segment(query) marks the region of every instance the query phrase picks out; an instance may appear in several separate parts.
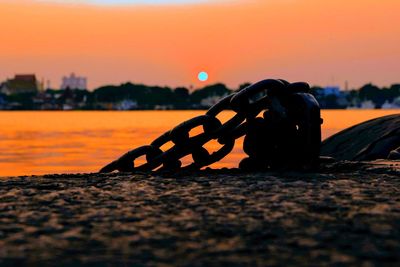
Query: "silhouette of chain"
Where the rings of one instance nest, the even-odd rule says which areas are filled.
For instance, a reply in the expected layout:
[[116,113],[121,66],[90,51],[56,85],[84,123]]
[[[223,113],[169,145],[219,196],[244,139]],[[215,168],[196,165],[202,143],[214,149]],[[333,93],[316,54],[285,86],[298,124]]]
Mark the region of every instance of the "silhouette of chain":
[[[149,145],[142,146],[127,152],[119,158],[102,168],[99,172],[110,172],[117,171],[126,172],[164,170],[178,171],[183,169],[198,170],[221,160],[231,152],[237,139],[245,135],[244,150],[249,156],[240,163],[239,167],[248,170],[257,170],[266,168],[285,167],[301,167],[305,168],[314,167],[318,164],[319,151],[321,140],[321,123],[319,104],[310,93],[310,86],[305,82],[290,83],[284,80],[266,79],[251,85],[225,97],[209,109],[206,113],[183,122],[157,138]],[[223,124],[216,116],[225,110],[234,110],[234,115]],[[212,140],[216,140],[222,147],[218,150],[211,153],[203,147]],[[181,158],[192,155],[193,162],[186,166],[182,167]],[[196,136],[190,137],[190,130],[202,126],[202,132]],[[147,161],[137,167],[135,160],[144,155]],[[172,147],[164,151],[160,148],[171,141]],[[257,116],[263,111],[263,117]],[[275,138],[270,140],[265,138]]]

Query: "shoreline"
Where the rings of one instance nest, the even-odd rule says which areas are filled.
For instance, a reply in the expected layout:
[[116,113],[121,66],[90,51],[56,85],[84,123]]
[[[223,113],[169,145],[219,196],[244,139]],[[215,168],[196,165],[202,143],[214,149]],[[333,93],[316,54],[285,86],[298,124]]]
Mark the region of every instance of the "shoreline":
[[78,174],[11,177],[0,181],[0,266],[26,265],[59,266],[124,266],[128,265],[147,266],[163,265],[167,266],[242,265],[287,265],[291,266],[328,265],[357,265],[376,266],[395,265],[400,262],[400,161],[348,162],[344,161],[323,165],[318,172],[264,172],[250,173],[234,169],[206,170],[198,172],[164,173],[148,173]]
[[279,176],[289,173],[297,173],[302,176],[306,174],[349,171],[347,169],[357,167],[356,171],[369,171],[377,169],[391,170],[395,172],[400,170],[400,160],[381,159],[369,161],[355,161],[345,160],[335,161],[334,159],[327,162],[321,162],[319,170],[305,171],[284,171],[286,170],[278,171],[273,171],[255,172],[243,171],[238,168],[231,168],[223,167],[218,169],[207,167],[199,171],[183,171],[175,172],[177,171],[169,172],[171,171],[159,172],[155,171],[145,172],[140,171],[133,173],[116,172],[110,173],[91,172],[83,173],[53,173],[34,175],[29,174],[25,175],[10,175],[0,176],[0,182],[8,179],[23,178],[33,178],[31,179],[40,178],[74,178],[78,177],[83,178],[110,177],[114,177],[130,175],[140,175],[153,176],[174,175],[177,177],[188,175],[193,175],[205,173],[218,174],[246,174],[250,175],[253,173],[258,173],[275,174]]

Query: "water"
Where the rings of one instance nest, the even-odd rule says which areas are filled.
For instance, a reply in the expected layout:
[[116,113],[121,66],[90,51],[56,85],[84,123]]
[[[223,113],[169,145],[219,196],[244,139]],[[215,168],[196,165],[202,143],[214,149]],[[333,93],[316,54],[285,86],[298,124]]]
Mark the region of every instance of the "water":
[[[64,112],[29,112],[0,112],[0,176],[28,175],[52,173],[63,173],[96,172],[104,165],[129,150],[142,145],[148,144],[158,136],[183,121],[198,115],[204,114],[204,111],[142,111],[120,112],[101,111],[87,112],[78,111]],[[323,130],[323,139],[358,122],[377,117],[400,112],[399,110],[326,110],[321,112],[324,119]],[[211,166],[213,167],[236,167],[244,155],[241,148],[243,140],[239,139],[236,144],[234,150],[222,161]],[[223,112],[219,117],[223,122],[232,116],[233,112]],[[209,149],[216,148],[216,142],[208,146]],[[187,157],[183,162],[189,162],[191,157]]]

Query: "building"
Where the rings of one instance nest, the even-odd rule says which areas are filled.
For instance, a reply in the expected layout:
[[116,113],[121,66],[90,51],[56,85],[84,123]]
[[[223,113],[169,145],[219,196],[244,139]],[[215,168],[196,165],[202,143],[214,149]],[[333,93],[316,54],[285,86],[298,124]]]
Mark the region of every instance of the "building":
[[200,105],[203,107],[208,108],[214,105],[219,102],[222,98],[226,96],[226,94],[225,94],[221,96],[219,95],[213,95],[208,97],[201,100]]
[[339,96],[341,95],[341,92],[339,87],[335,86],[328,86],[324,88],[323,92],[322,92],[324,96],[332,95]]
[[400,96],[396,98],[390,103],[387,99],[385,102],[381,107],[381,109],[400,109]]
[[127,99],[116,104],[114,108],[118,110],[133,110],[138,108],[138,104],[137,101],[134,101]]
[[62,83],[60,88],[64,90],[68,88],[71,89],[80,89],[82,90],[87,89],[87,78],[85,77],[81,77],[77,76],[73,73],[71,73],[69,77],[64,76],[62,79]]
[[0,90],[0,92],[5,94],[8,95],[18,94],[29,93],[37,93],[39,89],[40,85],[34,74],[23,74],[21,75],[15,75],[14,79],[9,79],[1,85]]

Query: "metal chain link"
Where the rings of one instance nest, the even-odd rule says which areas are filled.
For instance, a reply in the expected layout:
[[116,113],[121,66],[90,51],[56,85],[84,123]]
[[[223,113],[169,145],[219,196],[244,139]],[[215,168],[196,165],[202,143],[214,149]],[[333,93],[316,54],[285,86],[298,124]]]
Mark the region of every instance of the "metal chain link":
[[[300,153],[305,154],[306,163],[304,159],[300,160],[302,164],[314,164],[319,155],[319,148],[321,140],[320,124],[322,123],[318,103],[309,92],[310,88],[308,84],[303,82],[291,83],[284,80],[267,79],[258,82],[229,95],[222,99],[208,110],[205,115],[198,116],[183,122],[157,138],[149,145],[142,146],[126,153],[116,160],[102,168],[99,172],[108,172],[119,171],[123,172],[190,169],[197,170],[214,163],[222,159],[231,152],[235,144],[235,140],[247,134],[249,130],[254,124],[254,119],[263,111],[265,121],[272,116],[291,123],[297,130],[295,135],[302,147]],[[223,124],[216,116],[225,110],[233,110],[236,114]],[[203,146],[214,139],[223,146],[218,150],[211,153]],[[189,154],[194,162],[182,168],[181,159]],[[204,130],[199,134],[190,138],[190,130],[200,126]],[[142,156],[146,156],[146,163],[139,166],[135,166],[135,160]],[[160,148],[170,142],[174,143],[172,147],[164,151]],[[257,143],[257,139],[262,137],[256,137],[246,144]],[[251,161],[251,157],[245,160],[246,165]]]

